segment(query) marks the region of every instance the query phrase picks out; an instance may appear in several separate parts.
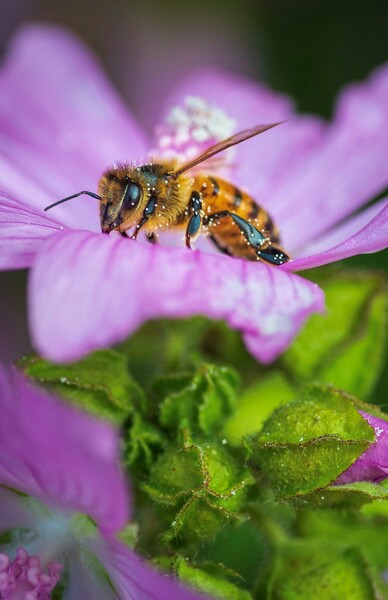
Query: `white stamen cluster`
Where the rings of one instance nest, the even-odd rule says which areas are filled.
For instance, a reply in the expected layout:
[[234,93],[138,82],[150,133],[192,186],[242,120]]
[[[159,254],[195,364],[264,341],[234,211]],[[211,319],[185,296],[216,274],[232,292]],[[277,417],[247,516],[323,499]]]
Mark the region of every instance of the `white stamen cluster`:
[[231,136],[235,130],[236,124],[225,112],[214,104],[199,97],[187,96],[182,106],[176,106],[172,108],[166,119],[165,124],[157,129],[158,149],[155,151],[167,158],[175,158],[182,163],[204,151],[208,147]]

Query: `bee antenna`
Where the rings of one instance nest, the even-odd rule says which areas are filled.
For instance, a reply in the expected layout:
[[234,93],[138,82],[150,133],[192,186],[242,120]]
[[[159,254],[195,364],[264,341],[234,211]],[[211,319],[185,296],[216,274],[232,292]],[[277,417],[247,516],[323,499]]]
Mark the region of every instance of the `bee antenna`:
[[99,200],[102,200],[101,196],[92,192],[88,191],[82,191],[78,193],[60,200],[44,208],[44,211],[47,211],[52,208],[60,204],[77,197],[84,194],[92,197]]

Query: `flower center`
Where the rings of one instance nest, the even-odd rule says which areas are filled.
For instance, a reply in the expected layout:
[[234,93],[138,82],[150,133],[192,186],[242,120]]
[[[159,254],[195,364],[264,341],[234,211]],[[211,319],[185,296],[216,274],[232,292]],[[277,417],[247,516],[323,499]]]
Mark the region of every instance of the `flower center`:
[[173,107],[167,116],[165,123],[156,129],[158,147],[157,151],[167,158],[173,157],[183,162],[199,154],[212,145],[232,135],[235,129],[235,121],[229,117],[225,112],[215,105],[199,97],[187,96],[182,105]]
[[41,566],[40,559],[34,555],[29,555],[25,548],[19,547],[16,552],[16,556],[12,562],[5,553],[0,553],[0,599],[5,600],[50,600],[52,591],[60,579],[62,568],[61,564],[57,562],[49,562],[45,571]]

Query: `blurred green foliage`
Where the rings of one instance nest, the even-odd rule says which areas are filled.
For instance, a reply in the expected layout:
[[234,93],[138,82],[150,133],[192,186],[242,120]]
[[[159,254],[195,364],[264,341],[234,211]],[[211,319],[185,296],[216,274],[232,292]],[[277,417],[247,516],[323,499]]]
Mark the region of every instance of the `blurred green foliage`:
[[[335,598],[388,599],[388,592],[383,578],[388,522],[388,487],[367,482],[336,486],[334,482],[376,439],[374,431],[359,414],[359,408],[381,415],[379,409],[327,384],[327,370],[320,368],[330,354],[331,374],[340,373],[350,348],[359,348],[358,341],[375,338],[378,353],[385,342],[385,286],[381,276],[354,271],[324,268],[312,274],[328,292],[328,313],[310,321],[307,338],[303,330],[284,358],[271,368],[259,366],[244,350],[239,335],[222,324],[199,318],[182,321],[160,321],[148,324],[118,349],[98,352],[73,365],[57,366],[32,356],[19,363],[31,377],[84,409],[121,425],[124,440],[123,460],[130,473],[135,496],[135,520],[120,536],[124,542],[152,559],[156,566],[166,569],[197,589],[225,600]],[[355,352],[352,360],[346,359],[347,380],[356,381],[363,395],[371,395],[382,366],[370,359],[365,377],[362,370],[365,354]],[[343,296],[335,302],[342,289],[338,282],[343,280]],[[375,547],[368,548],[368,531]]]

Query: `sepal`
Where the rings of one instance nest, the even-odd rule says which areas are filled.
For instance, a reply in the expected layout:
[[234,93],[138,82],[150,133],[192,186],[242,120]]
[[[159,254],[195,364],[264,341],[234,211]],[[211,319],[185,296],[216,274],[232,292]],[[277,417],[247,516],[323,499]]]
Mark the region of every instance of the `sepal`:
[[227,417],[231,415],[237,403],[237,390],[239,379],[235,371],[229,368],[205,363],[198,368],[194,375],[166,376],[158,380],[155,385],[155,389],[159,388],[159,395],[164,394],[160,407],[159,419],[162,426],[179,432],[185,428],[192,433],[210,437],[220,433]]
[[148,482],[143,484],[142,488],[159,508],[159,515],[165,526],[164,540],[170,542],[191,546],[214,538],[228,521],[245,518],[243,507],[247,493],[247,488],[254,482],[250,471],[244,467],[239,467],[222,443],[195,442],[187,437],[181,445],[171,445],[159,458],[152,469]]
[[313,385],[304,389],[301,393],[299,399],[275,410],[264,425],[260,434],[246,440],[246,444],[251,464],[258,468],[260,476],[269,484],[277,498],[290,500],[328,487],[362,454],[366,451],[375,440],[375,431],[359,413],[355,405],[356,400],[347,394],[329,386]]

